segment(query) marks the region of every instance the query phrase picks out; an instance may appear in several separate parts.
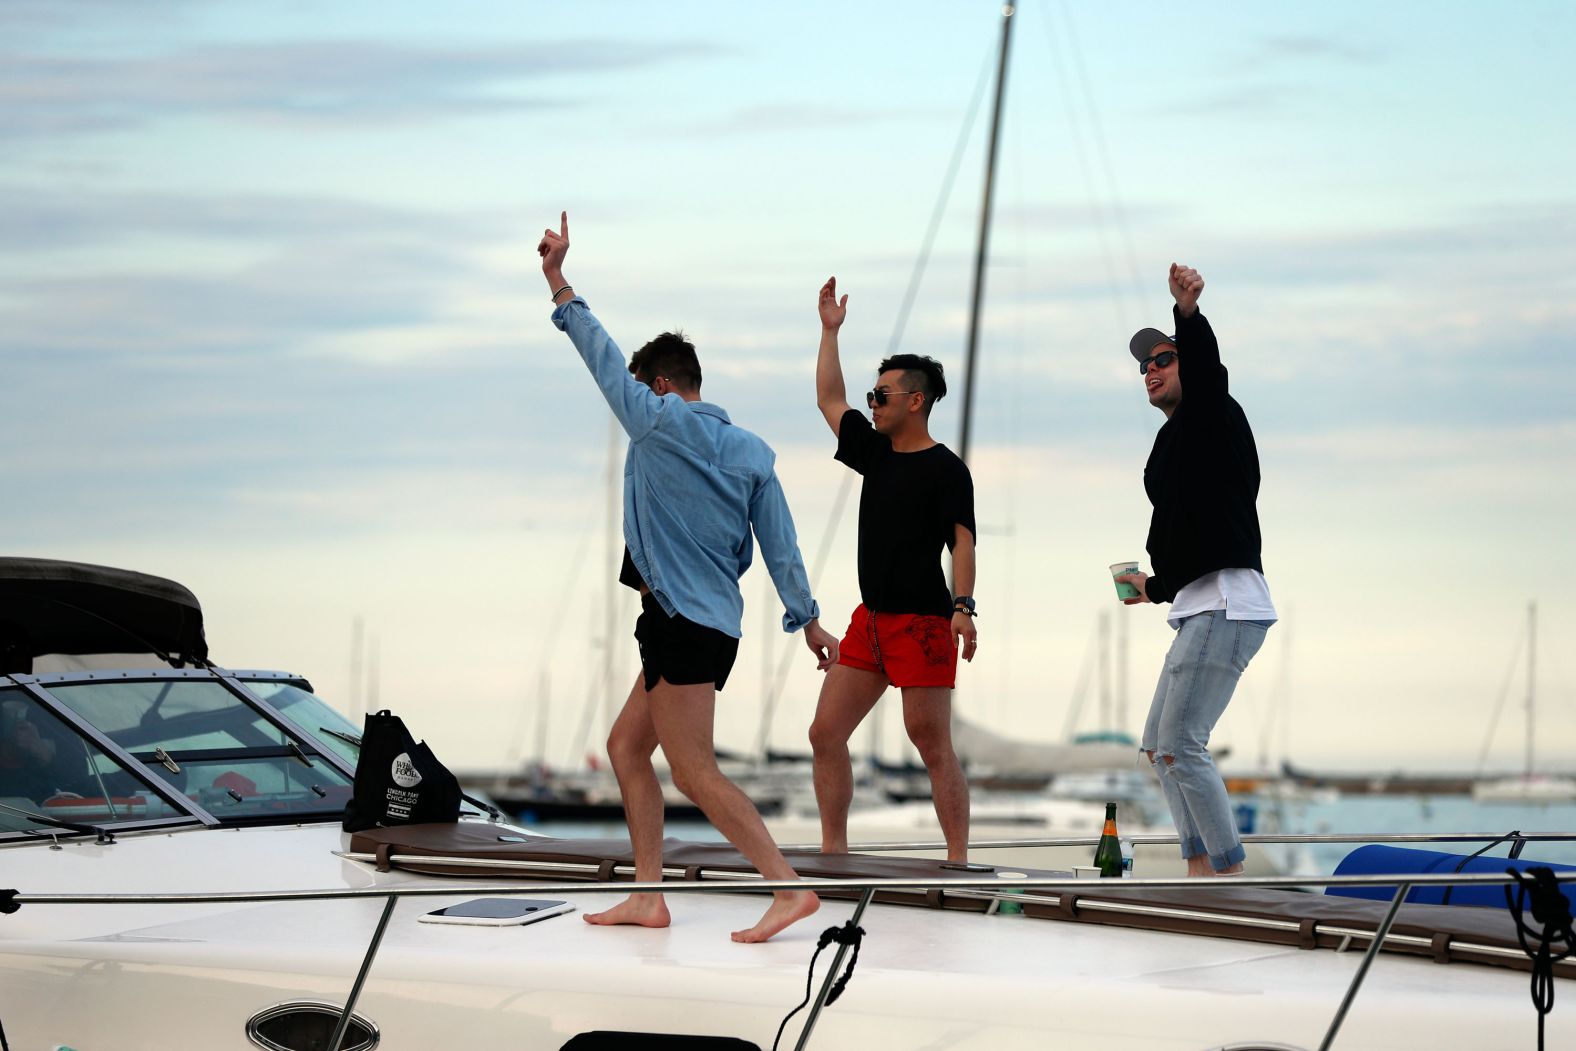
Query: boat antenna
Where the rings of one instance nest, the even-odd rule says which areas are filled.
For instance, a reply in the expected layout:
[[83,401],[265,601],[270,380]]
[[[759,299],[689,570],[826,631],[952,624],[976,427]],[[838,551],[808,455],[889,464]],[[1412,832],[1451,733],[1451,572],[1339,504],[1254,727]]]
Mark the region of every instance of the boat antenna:
[[1002,7],[1002,33],[992,117],[987,155],[971,301],[970,318],[964,363],[963,405],[958,456],[967,464],[969,453],[976,354],[982,306],[986,260],[988,256],[994,185],[994,175],[999,149],[1000,129],[1015,4],[1010,0]]

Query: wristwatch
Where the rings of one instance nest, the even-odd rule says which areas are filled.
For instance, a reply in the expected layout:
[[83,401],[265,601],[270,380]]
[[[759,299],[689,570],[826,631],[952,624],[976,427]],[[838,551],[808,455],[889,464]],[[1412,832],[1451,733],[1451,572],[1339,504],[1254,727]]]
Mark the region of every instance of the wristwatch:
[[954,597],[954,613],[961,612],[971,617],[977,616],[976,607],[976,603],[973,597],[964,595]]

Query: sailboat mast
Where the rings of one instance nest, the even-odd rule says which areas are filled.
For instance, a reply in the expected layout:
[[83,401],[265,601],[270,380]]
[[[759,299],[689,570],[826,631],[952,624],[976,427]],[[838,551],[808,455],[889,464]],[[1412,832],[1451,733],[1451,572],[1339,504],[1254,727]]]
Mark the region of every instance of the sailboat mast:
[[616,717],[618,697],[618,663],[615,648],[617,613],[616,593],[619,586],[617,575],[621,565],[622,531],[619,525],[622,471],[618,458],[620,428],[617,418],[610,413],[605,483],[605,528],[606,553],[603,565],[604,574],[611,570],[613,576],[606,578],[606,598],[603,613],[603,644],[605,648],[602,670],[602,693],[605,727],[610,732]]
[[1530,780],[1533,775],[1534,763],[1534,727],[1536,628],[1536,601],[1529,602],[1528,611],[1527,682],[1526,687],[1526,743],[1525,776]]
[[1013,19],[1016,6],[1009,0],[1002,8],[1002,32],[992,119],[988,148],[974,272],[970,318],[964,364],[963,403],[959,457],[967,463],[970,445],[976,350],[978,342],[993,200],[994,181]]

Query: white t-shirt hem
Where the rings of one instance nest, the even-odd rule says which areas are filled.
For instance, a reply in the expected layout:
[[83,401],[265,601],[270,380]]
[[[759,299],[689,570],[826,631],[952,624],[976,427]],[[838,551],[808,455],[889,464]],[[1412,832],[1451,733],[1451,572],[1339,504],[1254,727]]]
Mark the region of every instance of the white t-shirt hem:
[[1174,627],[1187,617],[1216,610],[1224,610],[1228,620],[1278,621],[1265,579],[1259,571],[1246,568],[1228,568],[1207,574],[1189,583],[1176,594],[1167,617],[1169,623]]

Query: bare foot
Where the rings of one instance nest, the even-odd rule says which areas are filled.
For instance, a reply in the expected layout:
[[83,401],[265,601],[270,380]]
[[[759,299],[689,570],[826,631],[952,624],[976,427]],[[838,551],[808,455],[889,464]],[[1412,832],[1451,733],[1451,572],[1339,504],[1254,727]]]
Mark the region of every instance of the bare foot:
[[772,904],[755,926],[746,930],[732,932],[732,940],[741,943],[762,943],[792,924],[813,914],[818,910],[820,902],[816,894],[808,891],[795,892],[775,892]]
[[610,909],[601,912],[583,914],[584,922],[594,925],[636,925],[654,928],[669,927],[671,917],[661,894],[636,894]]

